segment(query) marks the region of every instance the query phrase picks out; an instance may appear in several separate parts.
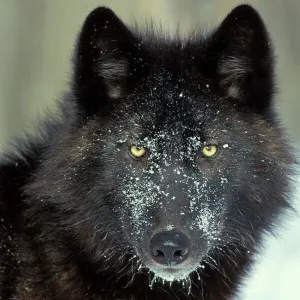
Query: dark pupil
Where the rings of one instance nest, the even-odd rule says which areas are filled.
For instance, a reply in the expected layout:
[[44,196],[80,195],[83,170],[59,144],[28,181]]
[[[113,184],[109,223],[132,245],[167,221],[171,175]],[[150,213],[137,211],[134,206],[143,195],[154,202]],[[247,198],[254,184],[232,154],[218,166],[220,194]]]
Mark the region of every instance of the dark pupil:
[[206,149],[207,151],[211,151],[213,149],[209,146],[207,146]]

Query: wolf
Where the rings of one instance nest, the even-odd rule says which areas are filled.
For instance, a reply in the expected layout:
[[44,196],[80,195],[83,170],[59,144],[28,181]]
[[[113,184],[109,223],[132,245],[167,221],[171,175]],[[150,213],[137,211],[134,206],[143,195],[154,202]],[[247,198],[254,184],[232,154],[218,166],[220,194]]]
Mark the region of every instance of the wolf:
[[229,300],[247,271],[260,244],[263,232],[270,232],[281,214],[290,210],[289,196],[291,192],[294,160],[292,151],[274,107],[276,86],[273,48],[265,25],[255,9],[247,5],[241,5],[232,10],[214,30],[205,34],[200,30],[183,37],[179,35],[170,36],[161,32],[154,25],[141,27],[125,25],[108,7],[98,7],[88,15],[78,36],[72,61],[73,70],[68,91],[60,102],[59,113],[48,117],[35,136],[17,140],[12,150],[2,154],[0,165],[0,299],[45,300],[75,299],[101,300],[178,299]]

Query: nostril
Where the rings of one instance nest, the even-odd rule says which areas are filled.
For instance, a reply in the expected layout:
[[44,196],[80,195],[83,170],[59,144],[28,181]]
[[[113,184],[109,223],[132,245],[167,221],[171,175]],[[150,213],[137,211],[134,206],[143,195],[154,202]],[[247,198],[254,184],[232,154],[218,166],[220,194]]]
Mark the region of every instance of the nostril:
[[182,256],[182,250],[176,250],[173,255],[174,258],[182,258],[183,254]]
[[182,247],[182,249],[180,249],[180,253],[181,251],[180,255],[183,257],[187,255],[188,255],[189,251],[189,248],[187,247]]
[[154,250],[153,255],[156,257],[164,258],[165,255],[164,254],[161,250]]

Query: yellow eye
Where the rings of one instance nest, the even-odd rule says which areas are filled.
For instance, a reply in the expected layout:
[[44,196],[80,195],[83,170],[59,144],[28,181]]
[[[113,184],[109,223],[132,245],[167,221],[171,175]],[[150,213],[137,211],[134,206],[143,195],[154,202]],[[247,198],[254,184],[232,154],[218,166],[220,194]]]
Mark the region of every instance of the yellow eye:
[[204,156],[209,158],[214,156],[217,152],[217,146],[213,145],[206,145],[208,146],[204,146],[202,149],[202,153]]
[[131,155],[135,158],[138,159],[142,158],[146,153],[146,149],[142,147],[143,148],[139,148],[135,146],[131,146],[129,150]]

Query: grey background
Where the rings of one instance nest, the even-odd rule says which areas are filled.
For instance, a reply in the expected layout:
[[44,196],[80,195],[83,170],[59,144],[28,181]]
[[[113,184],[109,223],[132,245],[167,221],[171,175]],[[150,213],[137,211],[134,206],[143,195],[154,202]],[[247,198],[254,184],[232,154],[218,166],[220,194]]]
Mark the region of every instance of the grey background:
[[[0,145],[5,145],[11,136],[19,135],[25,130],[30,131],[38,116],[42,118],[46,110],[51,111],[55,106],[56,101],[66,88],[70,72],[70,59],[76,35],[86,15],[95,7],[99,5],[105,5],[111,7],[123,19],[129,23],[134,17],[138,22],[150,16],[172,30],[179,22],[183,31],[187,30],[197,24],[207,29],[217,24],[236,5],[242,2],[237,0],[113,0],[106,1],[93,0],[0,0],[0,54]],[[275,43],[278,60],[278,78],[280,89],[278,105],[282,118],[294,136],[296,141],[300,141],[300,116],[300,101],[298,101],[298,89],[300,41],[298,30],[300,26],[300,1],[294,0],[252,0],[248,2],[258,9],[266,23]]]

